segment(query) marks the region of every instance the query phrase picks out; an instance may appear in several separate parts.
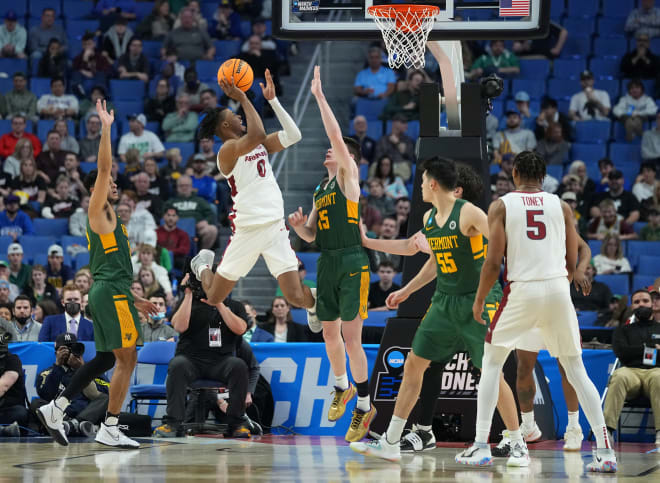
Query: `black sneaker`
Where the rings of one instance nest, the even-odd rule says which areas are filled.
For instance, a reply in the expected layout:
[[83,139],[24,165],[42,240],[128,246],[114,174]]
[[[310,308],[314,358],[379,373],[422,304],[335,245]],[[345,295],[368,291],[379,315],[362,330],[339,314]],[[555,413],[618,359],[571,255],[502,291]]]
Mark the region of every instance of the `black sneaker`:
[[403,453],[408,453],[419,452],[434,449],[436,446],[436,441],[433,432],[420,429],[417,425],[413,425],[413,429],[403,437],[400,442],[400,451]]
[[499,444],[495,447],[491,449],[491,453],[493,457],[509,457],[511,452],[511,442],[508,431],[504,430],[502,433],[502,438]]
[[247,423],[243,421],[241,424],[234,426],[229,426],[227,430],[224,434],[224,438],[236,438],[245,439],[250,438],[251,433]]

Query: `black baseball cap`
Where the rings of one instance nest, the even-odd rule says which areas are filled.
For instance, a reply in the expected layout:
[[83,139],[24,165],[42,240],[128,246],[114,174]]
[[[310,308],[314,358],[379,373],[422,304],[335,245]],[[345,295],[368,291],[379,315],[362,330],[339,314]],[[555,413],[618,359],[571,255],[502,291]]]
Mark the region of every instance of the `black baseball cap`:
[[80,355],[84,354],[85,348],[84,344],[78,342],[76,335],[72,333],[63,333],[58,335],[55,342],[55,350],[62,346],[66,346],[70,348],[73,353]]

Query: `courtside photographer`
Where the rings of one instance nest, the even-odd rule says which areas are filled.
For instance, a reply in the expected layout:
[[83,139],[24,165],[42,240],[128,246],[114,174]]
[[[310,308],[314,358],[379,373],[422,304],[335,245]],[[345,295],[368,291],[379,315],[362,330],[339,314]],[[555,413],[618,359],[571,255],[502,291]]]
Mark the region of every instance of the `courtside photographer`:
[[0,436],[20,436],[20,427],[27,427],[29,414],[26,405],[26,396],[25,383],[22,364],[18,356],[9,352],[8,345],[12,338],[10,332],[0,333]]

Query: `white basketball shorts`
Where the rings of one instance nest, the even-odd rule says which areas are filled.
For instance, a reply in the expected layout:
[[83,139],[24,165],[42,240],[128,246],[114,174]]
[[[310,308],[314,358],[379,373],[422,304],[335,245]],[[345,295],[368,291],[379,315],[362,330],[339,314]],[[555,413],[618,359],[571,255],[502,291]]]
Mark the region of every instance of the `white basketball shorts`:
[[237,229],[230,239],[226,247],[221,261],[217,268],[217,273],[228,280],[235,281],[249,273],[258,260],[259,256],[263,256],[270,273],[276,278],[282,274],[291,271],[298,271],[298,261],[289,239],[288,230],[283,219],[268,224],[251,227]]
[[505,288],[504,295],[499,308],[488,329],[486,341],[494,345],[513,349],[517,348],[525,350],[537,351],[541,346],[532,339],[530,343],[530,334],[536,327],[540,331],[544,345],[553,357],[564,356],[578,356],[582,353],[578,321],[576,313],[570,297],[570,285],[567,278],[561,277],[549,280],[525,282],[512,282]]

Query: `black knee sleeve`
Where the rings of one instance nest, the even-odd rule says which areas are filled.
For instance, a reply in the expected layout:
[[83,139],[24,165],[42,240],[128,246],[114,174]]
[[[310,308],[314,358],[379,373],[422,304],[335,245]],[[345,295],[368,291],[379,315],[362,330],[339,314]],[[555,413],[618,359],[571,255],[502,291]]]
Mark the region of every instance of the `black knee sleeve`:
[[97,352],[95,357],[88,363],[84,364],[76,371],[69,384],[61,395],[71,400],[76,396],[92,381],[97,377],[101,375],[113,367],[115,363],[115,355],[111,352]]

